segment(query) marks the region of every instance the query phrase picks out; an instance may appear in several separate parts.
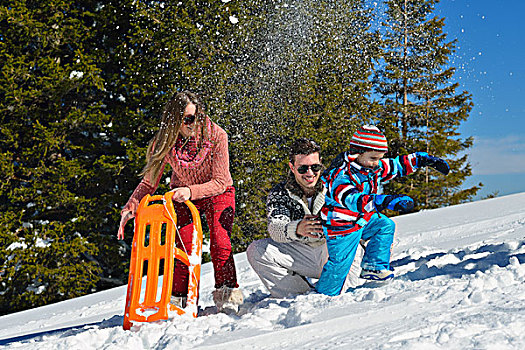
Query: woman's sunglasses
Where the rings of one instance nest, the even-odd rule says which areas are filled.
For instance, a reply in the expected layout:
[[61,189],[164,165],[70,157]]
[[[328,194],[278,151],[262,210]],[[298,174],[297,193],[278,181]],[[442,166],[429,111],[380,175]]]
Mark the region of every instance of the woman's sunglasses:
[[193,114],[188,115],[184,116],[183,121],[184,124],[186,125],[190,125],[194,123],[196,118],[197,117]]
[[308,170],[309,168],[315,173],[319,172],[322,168],[322,165],[320,164],[314,164],[312,165],[302,165],[297,168],[298,173],[303,174],[305,174]]

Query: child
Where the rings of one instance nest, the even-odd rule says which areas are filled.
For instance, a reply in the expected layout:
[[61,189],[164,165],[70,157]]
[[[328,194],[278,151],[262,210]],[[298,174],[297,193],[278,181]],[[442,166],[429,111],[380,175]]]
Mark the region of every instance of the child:
[[391,279],[395,276],[390,267],[390,252],[395,230],[395,222],[379,212],[388,209],[403,212],[411,211],[414,206],[413,200],[405,195],[378,195],[377,190],[380,184],[395,178],[410,174],[420,167],[431,166],[446,176],[450,169],[446,161],[423,152],[419,152],[390,159],[382,159],[388,149],[386,138],[377,127],[365,125],[354,134],[350,143],[352,149],[339,155],[332,163],[328,170],[324,172],[322,179],[327,190],[325,204],[322,210],[323,232],[326,237],[329,257],[316,286],[317,292],[328,295],[337,295],[341,293],[346,276],[354,259],[355,253],[361,239],[369,240],[362,261],[362,270],[360,278],[383,281]]

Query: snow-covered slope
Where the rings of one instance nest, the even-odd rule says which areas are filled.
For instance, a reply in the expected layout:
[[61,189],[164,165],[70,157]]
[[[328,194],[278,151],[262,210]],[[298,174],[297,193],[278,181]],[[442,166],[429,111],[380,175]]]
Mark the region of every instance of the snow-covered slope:
[[204,265],[201,282],[201,310],[199,318],[177,318],[171,321],[144,325],[134,333],[121,329],[126,287],[118,288],[39,308],[0,317],[0,344],[9,349],[172,349],[184,348],[235,349],[241,348],[252,349],[431,349],[435,348],[460,349],[525,349],[525,193],[396,217],[397,232],[392,261],[397,277],[391,284],[377,288],[363,286],[336,297],[329,297],[313,293],[289,299],[271,299],[242,254],[236,256],[239,279],[247,300],[239,316],[217,314],[211,299],[213,282],[210,264]]

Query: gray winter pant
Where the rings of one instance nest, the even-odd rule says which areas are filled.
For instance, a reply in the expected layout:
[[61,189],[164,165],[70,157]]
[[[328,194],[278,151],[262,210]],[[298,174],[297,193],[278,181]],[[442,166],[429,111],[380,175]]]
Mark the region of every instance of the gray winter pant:
[[[319,279],[324,265],[328,258],[326,244],[314,247],[298,242],[280,243],[268,238],[252,242],[246,251],[247,258],[252,267],[273,297],[278,298],[283,298],[290,295],[303,294],[313,289],[311,279]],[[359,277],[361,269],[360,265],[363,254],[363,248],[359,246],[351,268],[346,280],[344,288],[354,287],[360,284]]]

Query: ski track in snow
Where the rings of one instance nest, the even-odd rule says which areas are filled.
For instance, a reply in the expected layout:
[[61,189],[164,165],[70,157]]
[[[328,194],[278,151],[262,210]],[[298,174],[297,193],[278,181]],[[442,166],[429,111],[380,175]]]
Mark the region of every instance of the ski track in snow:
[[141,325],[131,332],[121,329],[126,288],[122,287],[59,303],[0,317],[0,344],[9,349],[188,349],[349,349],[435,349],[451,348],[474,349],[525,349],[525,193],[396,217],[397,232],[392,259],[396,274],[396,280],[384,286],[363,285],[334,298],[314,293],[287,299],[275,299],[270,297],[247,262],[244,253],[235,255],[239,278],[246,300],[238,316],[217,313],[211,298],[213,276],[210,263],[203,265],[201,284],[200,317],[180,317],[169,321]]

